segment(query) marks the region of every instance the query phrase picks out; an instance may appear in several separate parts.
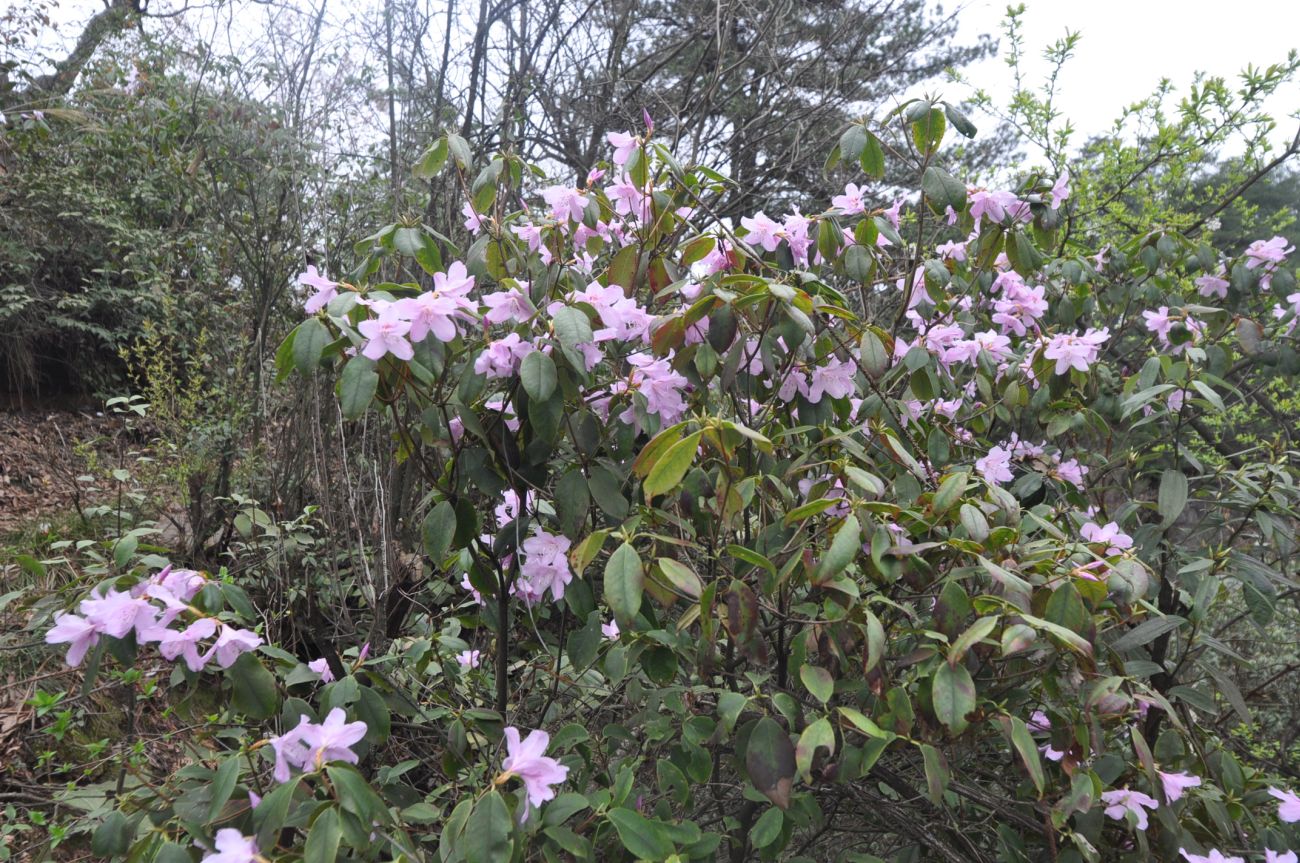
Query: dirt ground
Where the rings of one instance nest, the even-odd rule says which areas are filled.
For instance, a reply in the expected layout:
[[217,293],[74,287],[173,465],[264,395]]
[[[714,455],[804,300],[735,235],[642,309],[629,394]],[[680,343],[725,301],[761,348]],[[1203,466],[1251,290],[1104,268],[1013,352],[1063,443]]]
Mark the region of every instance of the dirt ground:
[[78,485],[76,478],[85,471],[85,459],[78,447],[105,441],[121,426],[122,420],[114,415],[88,410],[36,408],[25,410],[0,410],[0,537],[39,522],[42,517],[71,512],[74,508]]

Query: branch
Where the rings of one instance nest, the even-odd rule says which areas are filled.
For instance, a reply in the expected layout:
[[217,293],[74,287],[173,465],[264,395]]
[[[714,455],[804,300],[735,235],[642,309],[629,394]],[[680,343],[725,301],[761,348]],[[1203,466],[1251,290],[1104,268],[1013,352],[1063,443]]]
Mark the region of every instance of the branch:
[[26,102],[63,96],[69,91],[77,77],[99,47],[105,40],[132,25],[141,16],[141,11],[135,0],[112,0],[111,4],[93,16],[83,30],[70,54],[56,65],[52,73],[34,78],[29,88],[19,95],[19,101]]

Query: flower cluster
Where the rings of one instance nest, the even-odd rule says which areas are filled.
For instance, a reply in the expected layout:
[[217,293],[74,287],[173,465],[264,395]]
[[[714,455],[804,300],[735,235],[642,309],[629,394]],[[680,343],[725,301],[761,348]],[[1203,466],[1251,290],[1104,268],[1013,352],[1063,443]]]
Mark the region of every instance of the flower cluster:
[[[199,672],[213,659],[220,668],[230,668],[241,653],[255,649],[263,643],[260,636],[203,614],[188,604],[208,581],[202,573],[168,566],[148,580],[127,591],[99,588],[79,604],[80,614],[60,613],[45,637],[47,644],[69,644],[66,661],[70,667],[79,666],[90,648],[98,644],[101,635],[121,640],[133,633],[138,644],[157,643],[161,656],[172,661],[183,659],[191,672]],[[171,625],[186,613],[197,618],[183,628],[173,629]],[[204,653],[199,643],[214,637]]]
[[358,763],[358,755],[350,748],[365,738],[368,728],[364,721],[348,723],[343,708],[333,708],[322,723],[315,723],[303,714],[297,726],[285,733],[268,739],[267,743],[276,755],[273,776],[277,782],[287,782],[291,776],[290,767],[307,771],[316,770],[332,760],[354,764]]

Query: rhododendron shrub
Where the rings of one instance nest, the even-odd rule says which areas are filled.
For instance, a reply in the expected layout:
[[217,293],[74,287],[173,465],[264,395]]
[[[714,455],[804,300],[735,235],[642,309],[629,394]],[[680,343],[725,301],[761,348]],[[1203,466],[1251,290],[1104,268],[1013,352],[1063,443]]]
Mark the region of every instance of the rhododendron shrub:
[[[408,631],[374,654],[304,662],[246,632],[256,613],[246,597],[219,611],[225,581],[200,584],[198,607],[165,576],[104,586],[49,630],[74,665],[88,653],[131,643],[145,668],[172,662],[172,681],[223,693],[210,747],[165,782],[123,795],[115,828],[141,857],[206,853],[209,859],[614,860],[1073,860],[1280,859],[1297,842],[1295,797],[1285,781],[1244,760],[1215,732],[1222,710],[1246,710],[1230,675],[1231,649],[1206,633],[1218,606],[1237,601],[1263,623],[1287,579],[1268,562],[1289,548],[1296,473],[1287,453],[1233,452],[1211,422],[1251,376],[1286,372],[1295,310],[1282,304],[1294,284],[1286,245],[1266,239],[1243,250],[1214,250],[1195,237],[1157,233],[1100,251],[1061,230],[1073,213],[1068,173],[1031,173],[1009,189],[969,188],[939,164],[947,126],[974,133],[953,107],[914,100],[899,113],[912,150],[890,155],[917,168],[918,192],[876,201],[860,175],[837,197],[777,216],[758,211],[733,223],[712,216],[726,178],[679,163],[648,129],[610,135],[610,161],[577,184],[532,184],[539,172],[507,152],[478,160],[455,134],[437,141],[416,167],[420,177],[453,170],[465,188],[465,249],[422,224],[392,224],[358,244],[352,273],[304,273],[306,316],[277,354],[280,372],[333,382],[344,419],[381,422],[429,492],[421,535],[431,587]],[[880,136],[854,125],[830,156],[879,178],[886,157]],[[1243,344],[1237,308],[1265,308]]]

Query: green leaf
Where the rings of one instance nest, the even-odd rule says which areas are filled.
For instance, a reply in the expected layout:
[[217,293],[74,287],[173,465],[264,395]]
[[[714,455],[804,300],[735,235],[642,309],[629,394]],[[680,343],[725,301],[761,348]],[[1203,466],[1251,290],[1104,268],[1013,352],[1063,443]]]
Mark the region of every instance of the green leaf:
[[861,550],[860,525],[855,515],[849,514],[835,533],[829,548],[817,565],[813,580],[817,583],[823,583],[842,572],[856,557]]
[[652,822],[634,810],[619,807],[610,810],[607,814],[609,821],[613,824],[624,847],[638,860],[662,861],[675,853],[676,849],[662,825]]
[[1026,768],[1034,784],[1040,799],[1043,793],[1045,785],[1045,776],[1037,745],[1024,722],[1016,717],[1005,717],[1004,724],[1008,730],[1009,736],[1013,745]]
[[1158,511],[1162,519],[1162,526],[1167,526],[1173,523],[1182,513],[1188,500],[1188,481],[1186,477],[1180,470],[1170,468],[1162,473],[1158,494]]
[[288,811],[301,778],[295,775],[289,782],[278,785],[267,794],[253,811],[253,821],[257,836],[257,844],[265,850],[275,846],[276,840],[287,818]]
[[359,699],[355,709],[357,719],[366,722],[367,729],[364,740],[373,745],[382,745],[391,734],[391,713],[387,703],[379,692],[369,687],[363,686],[359,688]]
[[628,288],[632,287],[637,272],[639,251],[637,244],[630,244],[620,249],[611,262],[608,271],[608,284]]
[[418,227],[401,227],[395,231],[393,237],[394,247],[403,255],[415,259],[422,269],[431,275],[441,270],[441,255],[434,240]]
[[964,113],[954,106],[945,103],[945,115],[950,125],[960,134],[969,139],[973,139],[977,133],[977,129]]
[[594,338],[589,319],[581,310],[570,307],[565,307],[556,311],[552,319],[554,330],[562,345],[571,349],[579,344],[592,342]]
[[838,707],[838,711],[845,718],[858,730],[869,737],[882,740],[891,741],[898,737],[895,733],[882,729],[876,722],[856,709],[847,707]]
[[461,169],[465,169],[471,166],[473,160],[472,153],[466,140],[458,134],[452,133],[446,134],[446,141],[451,155],[457,164]]
[[863,126],[859,124],[853,124],[841,136],[839,140],[839,150],[843,159],[850,160],[857,160],[867,143],[868,134]]
[[641,477],[646,477],[660,458],[679,440],[687,424],[686,422],[680,422],[662,430],[645,445],[634,461],[632,467],[632,472]]
[[944,112],[936,108],[931,108],[928,112],[912,123],[912,138],[917,150],[923,154],[929,154],[936,150],[942,139],[946,130],[946,121]]
[[557,373],[555,365],[551,357],[539,350],[535,350],[525,356],[521,363],[519,375],[522,386],[530,399],[539,401],[549,399],[555,391],[557,383]]
[[574,539],[585,525],[591,498],[586,478],[582,474],[580,469],[576,467],[568,471],[556,484],[554,496],[554,503],[562,533]]
[[947,727],[954,736],[960,735],[968,726],[967,715],[975,709],[976,701],[975,685],[965,665],[953,666],[942,662],[935,671],[932,681],[932,701],[936,717]]
[[941,483],[932,500],[932,509],[936,515],[944,513],[957,503],[966,490],[968,484],[969,476],[966,472],[959,472],[948,477]]
[[828,670],[817,666],[803,665],[800,669],[800,678],[807,690],[824,705],[832,698],[834,687],[834,679]]
[[1177,629],[1187,622],[1185,618],[1174,615],[1170,615],[1148,619],[1129,630],[1120,637],[1110,644],[1110,648],[1119,654],[1128,651],[1146,644],[1167,633]]
[[331,340],[327,328],[317,319],[313,317],[302,322],[296,329],[293,338],[293,355],[295,365],[301,374],[308,376],[314,373],[319,364],[324,349]]
[[660,571],[676,591],[693,600],[698,600],[703,593],[703,585],[698,575],[688,566],[674,559],[660,557],[657,561]]
[[728,690],[719,693],[717,711],[719,717],[728,731],[733,731],[740,715],[748,701],[746,695]]
[[346,419],[356,419],[365,413],[377,390],[379,378],[374,361],[362,356],[357,356],[350,359],[344,367],[336,388],[343,414]]
[[118,810],[112,810],[94,831],[91,841],[91,849],[94,854],[105,859],[124,855],[130,846],[131,838],[128,822],[124,814]]
[[185,847],[173,842],[164,842],[153,858],[152,863],[193,863],[189,850]]
[[922,175],[922,190],[936,212],[943,213],[948,206],[959,213],[965,208],[967,201],[967,190],[964,184],[946,171],[936,166],[928,166]]
[[245,653],[240,655],[236,661],[226,673],[232,685],[232,702],[235,708],[252,719],[266,719],[275,714],[278,704],[278,695],[275,677],[253,653]]
[[441,137],[422,154],[413,166],[412,173],[418,179],[428,180],[437,175],[442,169],[448,158],[449,152],[448,143],[446,137]]
[[754,727],[747,744],[745,754],[745,763],[747,775],[757,790],[783,810],[788,808],[796,770],[795,749],[784,729],[772,717],[763,717]]
[[885,158],[883,149],[880,139],[872,133],[868,132],[866,142],[858,158],[860,166],[866,174],[876,179],[883,179],[885,172]]
[[422,525],[422,541],[426,555],[436,565],[440,563],[452,545],[457,526],[457,520],[454,504],[445,500],[438,503],[426,516]]
[[772,844],[780,837],[783,825],[784,816],[781,810],[775,807],[771,807],[762,814],[750,829],[749,834],[751,845],[755,848],[762,849]]
[[389,815],[384,803],[361,774],[352,766],[344,764],[329,764],[326,769],[330,781],[338,791],[338,799],[343,809],[355,815],[367,824],[374,820],[380,820],[386,823],[390,820]]
[[860,345],[860,353],[862,366],[867,375],[873,379],[877,380],[883,376],[892,365],[892,357],[886,348],[882,340],[873,329],[866,329],[863,334]]
[[672,445],[654,464],[643,483],[643,492],[647,504],[655,496],[669,492],[677,487],[693,463],[699,447],[702,431],[697,431]]
[[494,789],[475,803],[457,847],[464,855],[466,863],[499,863],[510,860],[512,856],[512,846],[511,837],[512,823],[509,811],[500,793]]
[[796,747],[796,767],[798,774],[807,781],[811,781],[811,768],[817,749],[824,748],[828,750],[828,757],[833,756],[835,749],[835,740],[834,729],[827,717],[823,717],[804,729]]
[[239,754],[235,753],[225,758],[217,770],[211,786],[212,794],[212,801],[208,811],[207,820],[211,822],[215,821],[233,792],[238,776],[240,758]]
[[948,664],[953,665],[960,663],[970,649],[991,634],[999,622],[999,617],[995,615],[990,617],[983,617],[978,619],[954,641],[948,652]]
[[927,786],[927,797],[934,805],[940,805],[950,778],[948,767],[941,753],[934,746],[927,744],[921,744],[921,749]]
[[337,857],[342,831],[338,810],[332,806],[319,812],[307,835],[303,856],[304,863],[334,863]]
[[626,628],[631,627],[640,608],[644,584],[644,576],[641,558],[631,544],[624,542],[611,556],[605,568],[603,589],[605,599],[620,626]]

